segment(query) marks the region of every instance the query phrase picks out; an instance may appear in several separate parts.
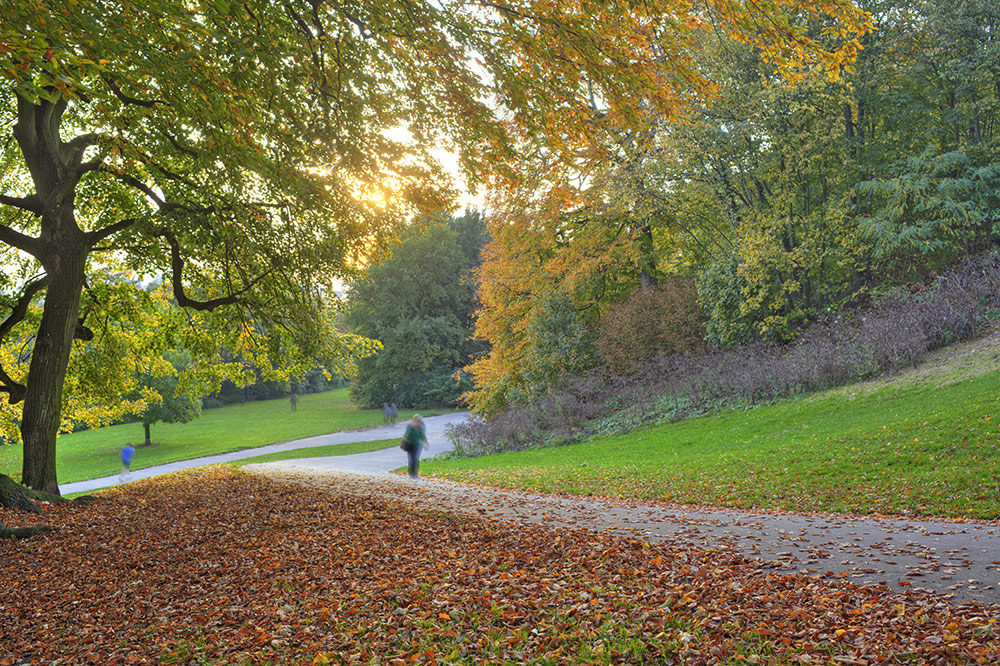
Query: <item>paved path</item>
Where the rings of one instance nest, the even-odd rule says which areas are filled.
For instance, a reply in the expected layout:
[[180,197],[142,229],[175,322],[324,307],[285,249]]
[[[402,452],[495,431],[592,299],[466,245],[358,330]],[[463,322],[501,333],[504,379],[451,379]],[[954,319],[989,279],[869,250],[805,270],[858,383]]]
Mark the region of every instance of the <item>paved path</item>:
[[[407,422],[403,421],[392,426],[386,425],[366,429],[328,434],[255,448],[165,464],[132,471],[128,474],[127,482],[148,478],[189,468],[234,461],[272,453],[315,447],[402,437]],[[352,459],[344,468],[355,471],[387,472],[406,464],[406,455],[396,447],[359,455],[343,456]],[[451,443],[444,433],[448,425],[464,421],[468,416],[468,411],[424,418],[431,447],[430,454],[450,450]],[[122,484],[119,474],[100,478],[60,485],[60,492],[64,495],[83,492],[88,492]],[[309,459],[311,460],[330,460],[335,458]]]
[[610,532],[655,542],[673,541],[708,548],[731,548],[761,560],[761,568],[784,572],[846,579],[859,584],[886,584],[897,591],[907,588],[946,594],[955,602],[1000,602],[1000,526],[962,523],[891,520],[691,509],[587,498],[567,498],[475,487],[427,478],[414,480],[387,471],[398,466],[402,455],[397,451],[392,463],[363,462],[368,454],[247,465],[246,470],[284,480],[339,492],[382,497],[421,508],[509,521],[521,521]]

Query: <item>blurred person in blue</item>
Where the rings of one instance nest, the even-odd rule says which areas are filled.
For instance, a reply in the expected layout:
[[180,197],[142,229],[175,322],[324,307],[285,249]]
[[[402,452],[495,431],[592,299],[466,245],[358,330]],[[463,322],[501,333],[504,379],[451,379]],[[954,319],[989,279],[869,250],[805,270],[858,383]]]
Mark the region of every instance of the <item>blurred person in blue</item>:
[[120,477],[121,482],[125,482],[127,479],[130,472],[130,466],[134,456],[135,449],[130,441],[121,450],[121,460],[123,468]]

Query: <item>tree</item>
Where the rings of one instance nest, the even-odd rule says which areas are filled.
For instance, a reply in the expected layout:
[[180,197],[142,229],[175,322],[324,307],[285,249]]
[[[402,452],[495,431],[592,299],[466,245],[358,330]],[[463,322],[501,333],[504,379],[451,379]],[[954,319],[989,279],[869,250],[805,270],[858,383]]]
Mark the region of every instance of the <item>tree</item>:
[[179,390],[179,382],[178,373],[183,372],[192,360],[184,354],[176,352],[168,355],[166,367],[161,370],[162,374],[146,373],[140,379],[141,392],[147,396],[147,405],[142,417],[145,438],[144,446],[152,446],[150,430],[152,424],[159,422],[174,423],[186,423],[201,416],[202,402],[200,397]]
[[470,270],[485,239],[485,226],[479,213],[466,212],[465,216],[415,225],[405,231],[399,244],[350,286],[346,322],[353,333],[382,341],[383,348],[374,355],[359,362],[357,376],[350,386],[354,401],[369,408],[393,401],[403,407],[453,404],[465,386],[453,377],[470,359],[477,347],[469,342],[474,304],[474,290]]
[[[853,35],[869,29],[868,19],[845,0],[814,5],[797,0],[765,0],[747,5],[720,0],[698,9],[671,1],[586,7],[522,1],[470,7],[462,3],[325,3],[307,0],[230,2],[85,0],[57,11],[41,0],[21,0],[5,6],[0,21],[0,71],[8,81],[0,93],[1,126],[12,128],[2,151],[0,235],[18,269],[3,284],[11,313],[0,326],[3,336],[30,326],[29,307],[42,303],[37,326],[23,336],[34,340],[26,373],[0,372],[0,385],[13,405],[22,401],[23,482],[56,493],[55,441],[72,344],[92,336],[86,287],[104,265],[122,265],[143,274],[167,274],[178,305],[202,316],[204,324],[276,361],[324,353],[332,357],[359,349],[355,341],[335,338],[321,307],[333,278],[349,273],[349,261],[382,244],[412,210],[439,206],[447,188],[428,149],[440,137],[458,147],[466,173],[475,180],[491,173],[514,176],[513,147],[524,141],[568,154],[606,128],[633,125],[650,113],[671,115],[686,98],[713,90],[687,53],[691,33],[715,24],[763,48],[777,69],[787,70],[806,59],[834,69],[858,50]],[[805,7],[842,21],[849,33],[831,53],[791,17]],[[385,130],[406,127],[415,140],[409,145],[390,138]]]

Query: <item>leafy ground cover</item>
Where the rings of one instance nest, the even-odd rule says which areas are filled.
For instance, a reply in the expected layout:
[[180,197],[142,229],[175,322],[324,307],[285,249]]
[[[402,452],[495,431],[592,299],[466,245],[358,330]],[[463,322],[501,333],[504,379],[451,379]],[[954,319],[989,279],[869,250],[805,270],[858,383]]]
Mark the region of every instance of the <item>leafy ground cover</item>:
[[[200,418],[185,424],[158,423],[152,426],[153,447],[138,447],[132,468],[139,469],[161,464],[336,432],[371,427],[382,423],[381,410],[362,410],[352,405],[346,388],[327,392],[300,396],[296,411],[292,412],[287,398],[207,409]],[[65,435],[58,438],[57,468],[60,482],[65,483],[112,475],[120,471],[119,451],[126,442],[141,443],[144,439],[142,423],[133,423]],[[21,446],[0,446],[0,473],[17,476],[21,468]],[[411,418],[414,410],[399,410],[399,420]],[[446,410],[419,410],[423,415],[436,415]]]
[[644,500],[743,508],[990,519],[1000,518],[1000,458],[998,454],[1000,375],[994,359],[991,369],[953,377],[955,370],[945,366],[945,381],[912,372],[894,380],[840,389],[754,409],[732,411],[637,430],[622,436],[596,438],[582,443],[479,458],[426,463],[423,473],[471,483],[576,495],[606,495]]
[[993,664],[1000,658],[998,606],[958,605],[918,595],[888,596],[884,589],[765,572],[729,551],[657,546],[605,534],[466,518],[357,495],[332,494],[216,468],[136,483],[103,493],[104,500],[85,507],[47,506],[39,517],[0,509],[0,519],[13,526],[40,521],[60,528],[36,539],[1,543],[0,574],[6,585],[0,600],[0,666],[26,663],[243,665],[350,664],[725,664]]

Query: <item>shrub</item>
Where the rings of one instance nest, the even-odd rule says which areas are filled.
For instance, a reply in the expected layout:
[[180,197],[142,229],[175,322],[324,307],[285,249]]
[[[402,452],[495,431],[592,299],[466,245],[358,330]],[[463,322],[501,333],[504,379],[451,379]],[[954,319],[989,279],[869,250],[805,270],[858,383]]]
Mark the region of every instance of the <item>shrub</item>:
[[632,294],[627,300],[610,308],[601,321],[598,347],[609,368],[618,373],[631,373],[655,355],[689,352],[704,346],[704,319],[698,301],[695,285],[690,280],[676,278],[663,281],[656,289],[641,289]]

